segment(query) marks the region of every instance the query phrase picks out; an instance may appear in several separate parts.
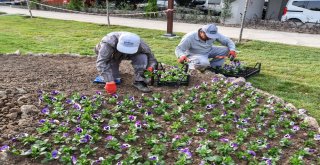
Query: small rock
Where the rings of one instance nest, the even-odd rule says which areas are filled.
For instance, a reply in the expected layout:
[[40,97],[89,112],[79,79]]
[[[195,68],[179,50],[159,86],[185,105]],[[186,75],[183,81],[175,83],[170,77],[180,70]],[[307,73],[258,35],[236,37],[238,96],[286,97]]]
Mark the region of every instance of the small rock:
[[30,97],[26,95],[22,95],[24,96],[19,97],[17,101],[19,105],[22,105],[26,103],[28,98]]
[[293,104],[289,103],[284,106],[291,111],[297,111],[297,109]]
[[12,113],[14,112],[18,112],[16,113],[22,112],[17,108],[12,108],[8,111]]
[[27,126],[31,124],[31,121],[28,119],[23,119],[19,120],[19,121],[18,125],[21,126]]
[[5,116],[12,120],[17,118],[18,114],[17,112],[13,112],[15,113],[11,113]]
[[14,103],[7,103],[5,104],[8,108],[12,108],[14,105]]
[[319,127],[318,132],[320,135],[320,129]]
[[245,78],[241,77],[237,78],[231,82],[231,83],[235,85],[236,84],[240,86],[241,86],[245,85],[246,81]]
[[22,88],[16,88],[17,92],[20,94],[26,94],[27,92]]
[[39,110],[36,106],[32,105],[23,105],[22,107],[21,105],[21,109],[20,107],[22,114],[23,118],[24,118],[30,114],[32,112],[39,112]]
[[0,144],[4,142],[4,140],[1,136],[0,139]]
[[6,161],[8,156],[6,152],[0,152],[0,158],[1,162],[2,162]]
[[11,94],[12,92],[12,90],[11,89],[7,89],[5,92],[7,93],[5,94]]
[[319,124],[317,122],[315,118],[309,116],[305,118],[304,117],[304,122],[305,122],[311,127],[316,128],[314,129],[319,129]]
[[0,99],[3,100],[7,98],[7,95],[5,91],[0,91]]
[[19,55],[21,55],[21,51],[19,49],[15,51],[14,54]]

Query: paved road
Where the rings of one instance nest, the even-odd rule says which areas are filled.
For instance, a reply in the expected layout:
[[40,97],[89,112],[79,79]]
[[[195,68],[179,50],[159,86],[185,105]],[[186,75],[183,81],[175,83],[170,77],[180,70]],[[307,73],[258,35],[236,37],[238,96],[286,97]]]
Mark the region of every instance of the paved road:
[[[275,42],[293,45],[299,45],[320,48],[320,35],[310,34],[294,33],[274,31],[261,30],[251,29],[244,29],[243,39],[257,40],[264,41]],[[31,10],[34,16],[48,18],[86,22],[102,24],[107,24],[107,16],[102,16],[81,14],[67,13],[35,10]],[[110,17],[110,21],[112,25],[119,25],[131,27],[137,27],[142,28],[162,30],[166,32],[167,26],[166,21],[147,20],[141,19],[128,18],[114,17]],[[194,24],[174,22],[173,28],[173,32],[181,32],[186,33],[197,29],[204,24]],[[228,27],[221,27],[217,27],[221,33],[229,37],[234,38],[239,38],[240,28]],[[0,6],[0,11],[5,12],[9,14],[23,14],[27,15],[29,14],[28,10],[24,9],[14,8],[7,6]]]

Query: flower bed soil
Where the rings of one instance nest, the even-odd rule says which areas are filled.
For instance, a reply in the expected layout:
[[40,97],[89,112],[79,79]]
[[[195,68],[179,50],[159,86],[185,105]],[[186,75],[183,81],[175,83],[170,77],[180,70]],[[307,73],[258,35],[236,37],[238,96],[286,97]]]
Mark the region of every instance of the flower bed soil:
[[[53,159],[47,164],[60,164],[57,160],[63,157],[71,160],[71,156],[77,159],[77,163],[89,159],[97,165],[99,157],[113,159],[112,163],[102,160],[106,164],[115,164],[121,161],[133,161],[126,164],[136,164],[140,162],[152,164],[157,161],[161,164],[207,164],[232,161],[237,164],[260,163],[288,164],[301,161],[307,164],[315,164],[319,161],[320,151],[320,136],[318,132],[301,121],[305,113],[302,109],[299,116],[295,109],[276,99],[260,93],[248,83],[240,82],[236,83],[233,79],[226,79],[213,73],[199,74],[192,73],[189,87],[182,86],[178,89],[171,87],[152,87],[153,93],[143,95],[132,86],[133,72],[130,63],[126,61],[122,63],[120,69],[123,82],[118,88],[118,98],[106,95],[102,85],[93,84],[92,81],[97,74],[95,67],[95,58],[89,57],[79,57],[62,55],[56,56],[34,56],[0,55],[0,121],[0,148],[5,151],[8,144],[11,152],[27,153],[31,146],[35,147],[29,137],[36,136],[41,143],[45,139],[49,139],[43,146],[47,144],[52,146],[44,148],[44,155],[40,155],[38,159],[30,158],[31,155],[23,157],[7,152],[0,152],[0,164],[27,164],[33,165],[40,164],[45,157]],[[75,146],[79,148],[68,155],[66,151],[61,150],[62,144]],[[94,154],[86,154],[82,149],[87,145],[92,147],[98,147]],[[129,140],[124,136],[135,131],[138,138]],[[112,143],[117,140],[121,145],[121,149],[112,147]],[[57,131],[58,127],[65,127],[68,125],[69,130]],[[67,138],[57,143],[52,142],[60,137]],[[47,124],[52,128],[48,132],[44,129]],[[111,155],[122,154],[118,160]],[[118,121],[120,125],[114,124],[114,120]],[[99,128],[93,128],[97,123]],[[68,138],[72,139],[66,144]],[[112,128],[117,133],[112,133]],[[24,146],[22,141],[27,142]],[[78,91],[79,95],[73,93]]]

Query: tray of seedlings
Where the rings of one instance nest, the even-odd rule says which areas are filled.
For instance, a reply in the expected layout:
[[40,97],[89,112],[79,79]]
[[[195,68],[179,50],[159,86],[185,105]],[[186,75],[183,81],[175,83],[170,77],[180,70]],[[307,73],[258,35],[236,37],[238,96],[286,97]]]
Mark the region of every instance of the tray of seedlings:
[[215,67],[209,68],[209,70],[218,74],[222,74],[227,77],[241,77],[248,78],[257,74],[260,73],[261,67],[261,63],[256,63],[255,66],[251,67],[246,66],[243,64],[238,60],[233,60],[235,61],[231,61],[230,64],[225,64],[221,67]]
[[188,73],[188,66],[189,65],[185,64],[180,67],[176,66],[168,66],[164,67],[162,63],[159,62],[157,66],[157,69],[153,72],[145,72],[145,77],[151,79],[150,85],[163,86],[189,86],[190,76]]

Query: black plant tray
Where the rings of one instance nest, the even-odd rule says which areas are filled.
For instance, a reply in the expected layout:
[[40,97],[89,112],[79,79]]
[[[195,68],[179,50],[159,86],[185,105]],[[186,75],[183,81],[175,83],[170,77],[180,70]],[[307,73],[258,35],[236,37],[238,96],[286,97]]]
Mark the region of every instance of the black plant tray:
[[[166,81],[161,79],[161,74],[156,74],[154,78],[154,81],[155,85],[160,86],[188,86],[189,84],[190,79],[190,75],[186,75],[181,77],[179,80],[175,81]],[[163,67],[162,63],[159,62],[157,68],[157,70],[160,70],[165,72],[165,68]],[[180,68],[186,73],[188,72],[188,66],[189,65],[185,64]]]
[[261,67],[261,63],[256,63],[254,67],[246,67],[245,70],[242,71],[238,73],[223,73],[223,70],[221,69],[218,70],[214,68],[210,68],[209,70],[218,74],[222,74],[227,77],[238,77],[236,78],[241,77],[248,78],[257,74],[260,73]]

